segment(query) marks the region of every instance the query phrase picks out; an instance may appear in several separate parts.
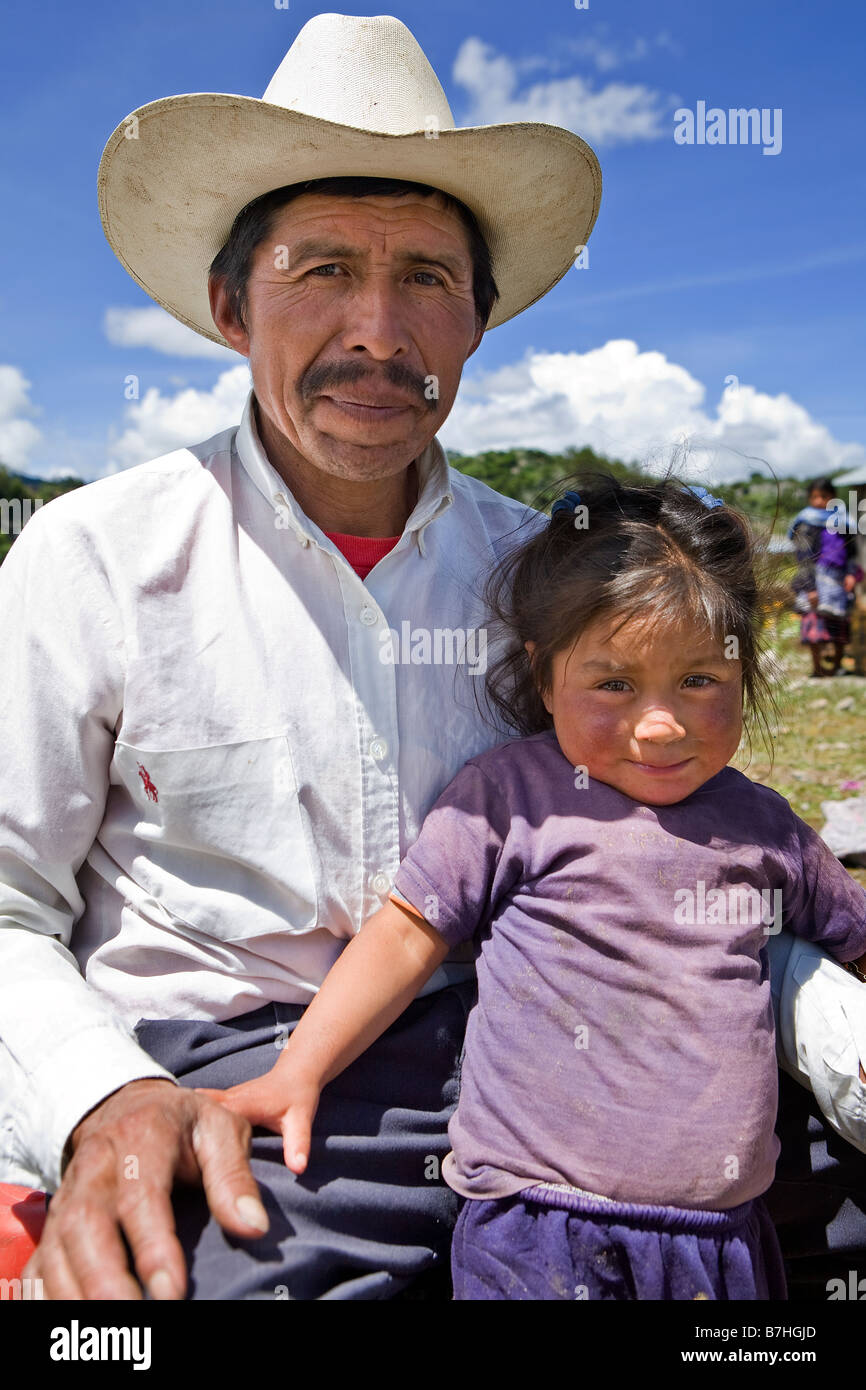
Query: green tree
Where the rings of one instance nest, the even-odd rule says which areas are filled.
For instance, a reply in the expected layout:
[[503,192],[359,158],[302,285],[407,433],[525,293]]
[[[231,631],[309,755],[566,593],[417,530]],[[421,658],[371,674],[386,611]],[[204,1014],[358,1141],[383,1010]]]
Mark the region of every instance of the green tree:
[[[83,485],[81,479],[67,478],[49,482],[20,475],[0,463],[0,501],[11,504],[5,509],[5,528],[0,520],[0,564],[16,539],[16,532],[12,529],[16,514],[26,525],[26,517],[32,513],[34,503],[38,501],[44,504],[64,493]],[[28,509],[23,506],[28,500],[32,506]],[[20,508],[14,506],[16,502],[21,504]]]

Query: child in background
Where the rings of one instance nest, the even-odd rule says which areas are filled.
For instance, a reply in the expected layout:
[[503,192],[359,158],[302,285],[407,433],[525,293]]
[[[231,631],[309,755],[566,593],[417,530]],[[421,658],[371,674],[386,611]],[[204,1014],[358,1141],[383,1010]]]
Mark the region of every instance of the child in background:
[[777,1075],[765,938],[783,925],[823,945],[843,963],[862,957],[866,946],[866,894],[782,797],[729,766],[746,725],[765,724],[770,695],[760,647],[763,607],[754,546],[744,518],[707,494],[672,482],[628,487],[602,474],[555,504],[549,525],[519,546],[487,586],[489,606],[512,640],[486,677],[488,697],[520,736],[470,759],[437,800],[396,874],[394,891],[341,954],[271,1073],[212,1097],[283,1136],[287,1167],[316,1176],[311,1128],[321,1090],[399,1016],[453,945],[476,939],[479,998],[468,1024],[459,1098],[442,1175],[464,1199],[454,1235],[452,1265],[456,1299],[784,1299],[784,1274],[776,1237],[761,1197],[774,1178]]
[[[800,644],[809,646],[812,655],[813,677],[833,676],[840,670],[845,646],[850,642],[849,613],[854,601],[854,586],[863,576],[856,559],[855,528],[850,527],[847,513],[842,509],[832,509],[829,504],[835,497],[832,481],[823,477],[809,484],[807,495],[808,505],[797,514],[787,534],[794,542],[798,566],[792,585],[795,595],[795,609],[801,616]],[[832,645],[832,670],[825,671],[822,661],[824,648],[828,643]]]

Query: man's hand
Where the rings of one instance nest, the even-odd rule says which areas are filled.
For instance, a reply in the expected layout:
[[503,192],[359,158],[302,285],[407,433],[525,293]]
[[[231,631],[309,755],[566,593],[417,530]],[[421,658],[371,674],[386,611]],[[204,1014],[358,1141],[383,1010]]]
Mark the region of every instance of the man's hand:
[[311,1132],[320,1097],[320,1087],[311,1081],[307,1082],[293,1075],[292,1070],[281,1063],[264,1076],[222,1091],[200,1088],[196,1093],[217,1101],[228,1110],[255,1125],[265,1127],[282,1136],[285,1164],[292,1171],[299,1175],[306,1170],[311,1144]]
[[252,1128],[247,1121],[195,1091],[155,1078],[130,1082],[101,1103],[80,1122],[70,1138],[73,1154],[57,1192],[51,1199],[41,1241],[24,1271],[26,1277],[41,1278],[46,1299],[143,1299],[142,1289],[131,1271],[121,1232],[126,1236],[137,1275],[153,1299],[182,1299],[187,1289],[184,1254],[176,1235],[170,1194],[176,1181],[203,1185],[210,1209],[221,1226],[233,1235],[254,1239],[266,1231],[269,1223],[248,1163]]

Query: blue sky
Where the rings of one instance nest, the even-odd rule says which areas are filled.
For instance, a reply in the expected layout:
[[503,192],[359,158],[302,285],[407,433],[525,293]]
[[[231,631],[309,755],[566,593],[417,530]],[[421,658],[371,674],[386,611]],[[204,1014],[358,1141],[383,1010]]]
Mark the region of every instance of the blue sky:
[[[687,440],[712,477],[736,476],[764,464],[803,476],[866,462],[866,404],[863,391],[866,266],[862,5],[852,0],[829,6],[784,0],[729,0],[723,5],[683,0],[591,0],[584,11],[563,0],[409,3],[397,0],[389,8],[415,33],[445,88],[457,125],[538,118],[573,127],[597,149],[604,176],[604,195],[585,270],[572,270],[539,304],[488,334],[466,369],[457,403],[440,436],[451,448],[590,445],[621,456],[655,459]],[[204,338],[181,344],[158,312],[134,319],[128,311],[154,308],[115,258],[102,233],[96,202],[96,171],[105,140],[131,110],[161,96],[218,90],[260,96],[300,26],[319,10],[298,0],[279,10],[271,0],[148,0],[146,7],[93,2],[76,9],[51,1],[7,11],[2,52],[0,319],[0,459],[26,473],[94,478],[215,432],[237,417],[244,383],[242,358],[208,356]],[[674,142],[674,110],[710,106],[782,109],[782,150],[767,156],[759,145],[684,145]],[[142,400],[123,398],[128,373],[140,376]],[[368,14],[377,9],[344,5],[343,13]]]

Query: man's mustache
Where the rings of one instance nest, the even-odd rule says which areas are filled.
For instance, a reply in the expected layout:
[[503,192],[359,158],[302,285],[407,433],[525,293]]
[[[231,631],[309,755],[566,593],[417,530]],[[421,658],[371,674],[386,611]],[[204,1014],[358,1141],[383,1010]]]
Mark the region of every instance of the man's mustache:
[[385,382],[399,390],[416,397],[434,411],[438,404],[438,396],[430,397],[426,390],[429,377],[424,377],[407,366],[397,363],[386,363],[379,371],[371,372],[360,362],[326,363],[312,366],[299,380],[299,390],[303,399],[311,399],[329,389],[356,383],[360,381]]

